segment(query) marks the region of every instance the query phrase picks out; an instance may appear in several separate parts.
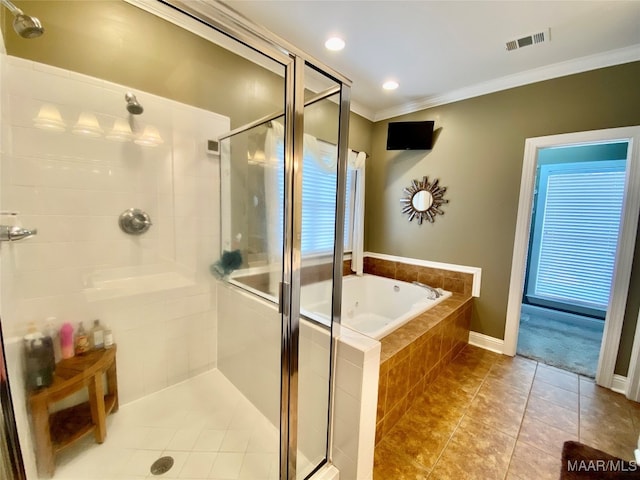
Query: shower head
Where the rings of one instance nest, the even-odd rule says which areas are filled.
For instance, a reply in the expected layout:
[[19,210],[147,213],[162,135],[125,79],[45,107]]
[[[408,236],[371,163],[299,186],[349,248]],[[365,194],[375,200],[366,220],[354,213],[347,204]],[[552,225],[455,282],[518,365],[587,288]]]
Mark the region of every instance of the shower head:
[[134,115],[139,115],[143,113],[143,108],[137,100],[135,95],[128,91],[125,95],[125,99],[127,103],[126,107],[128,112]]
[[44,33],[44,29],[38,18],[26,15],[8,0],[0,0],[0,2],[8,8],[14,16],[13,27],[14,29],[21,37],[29,39],[39,37]]
[[40,36],[44,33],[44,29],[40,22],[38,18],[27,16],[29,15],[20,14],[15,17],[13,24],[14,30],[22,37],[28,39],[35,38]]

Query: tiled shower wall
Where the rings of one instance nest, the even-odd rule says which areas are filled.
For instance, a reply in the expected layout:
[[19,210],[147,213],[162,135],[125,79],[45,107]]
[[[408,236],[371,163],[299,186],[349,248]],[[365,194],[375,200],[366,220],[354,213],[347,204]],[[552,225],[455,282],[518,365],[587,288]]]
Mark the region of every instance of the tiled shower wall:
[[[219,159],[205,154],[206,140],[229,130],[229,118],[139,91],[134,91],[145,113],[136,117],[126,112],[124,96],[130,88],[61,69],[2,55],[2,116],[1,211],[18,212],[17,216],[1,215],[1,223],[39,229],[37,235],[24,241],[0,244],[2,275],[2,323],[6,342],[23,337],[30,321],[41,327],[47,317],[56,317],[56,327],[67,321],[76,327],[81,320],[88,329],[96,317],[111,327],[118,347],[118,372],[121,403],[126,403],[216,366],[216,328],[215,283],[207,268],[219,255]],[[150,125],[157,129],[164,143],[154,147],[106,139],[117,118],[129,123],[137,136]],[[117,224],[120,213],[133,206],[149,213],[153,224],[148,232],[137,237],[123,233]],[[44,104],[56,106],[66,127],[64,132],[48,131],[34,127],[34,120]],[[71,133],[81,112],[95,114],[103,133],[96,139]]]
[[[218,290],[218,336],[219,340],[218,369],[273,423],[278,426],[280,393],[280,315],[274,305],[230,285],[221,285]],[[335,394],[333,460],[341,473],[341,478],[360,480],[370,479],[372,474],[375,433],[375,418],[380,360],[380,342],[342,326],[337,336],[337,353],[335,371]],[[325,451],[328,398],[330,346],[330,331],[302,318],[300,324],[299,349],[298,448],[307,461],[314,463],[323,458]]]
[[[281,362],[281,316],[275,305],[232,286],[219,286],[219,335],[218,368],[275,426],[280,424]],[[298,374],[299,391],[298,408],[298,447],[307,460],[315,464],[323,458],[326,448],[330,352],[330,332],[302,318],[300,324]]]

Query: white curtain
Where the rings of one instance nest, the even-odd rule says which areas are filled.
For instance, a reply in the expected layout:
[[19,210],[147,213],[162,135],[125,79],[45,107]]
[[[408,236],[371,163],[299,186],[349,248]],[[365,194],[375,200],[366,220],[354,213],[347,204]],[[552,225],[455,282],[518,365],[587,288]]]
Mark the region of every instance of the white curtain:
[[277,293],[279,283],[281,279],[282,255],[283,227],[279,186],[280,180],[284,172],[284,162],[283,158],[284,146],[284,126],[272,120],[271,127],[267,129],[264,152],[265,156],[264,177],[266,211],[267,219],[267,254],[269,273],[269,291]]
[[[282,258],[282,220],[281,215],[282,203],[281,194],[278,187],[284,171],[283,153],[284,149],[284,128],[282,124],[272,121],[265,140],[265,170],[264,174],[267,218],[267,244],[268,262],[271,270],[270,287],[275,288],[280,280],[280,269]],[[352,225],[348,228],[352,228],[352,270],[361,276],[363,272],[364,216],[365,182],[365,165],[366,153],[348,150],[348,164],[355,174],[355,205]],[[304,157],[311,157],[320,167],[328,172],[336,172],[337,155],[322,155],[317,139],[310,135],[304,134]]]
[[[277,287],[281,279],[282,252],[283,246],[283,219],[282,206],[284,192],[278,187],[283,184],[284,166],[284,127],[280,122],[272,121],[271,126],[267,131],[264,150],[265,154],[265,169],[264,174],[267,223],[267,256],[270,275],[269,288],[271,292],[277,291]],[[317,139],[311,135],[304,134],[303,152],[305,157],[311,158],[323,169],[330,172],[335,170],[337,159],[323,157]]]
[[351,268],[358,276],[363,274],[364,227],[365,178],[365,167],[366,153],[362,152],[357,153],[350,150],[348,155],[349,167],[354,170],[356,175],[355,190],[355,203],[352,228],[352,251]]

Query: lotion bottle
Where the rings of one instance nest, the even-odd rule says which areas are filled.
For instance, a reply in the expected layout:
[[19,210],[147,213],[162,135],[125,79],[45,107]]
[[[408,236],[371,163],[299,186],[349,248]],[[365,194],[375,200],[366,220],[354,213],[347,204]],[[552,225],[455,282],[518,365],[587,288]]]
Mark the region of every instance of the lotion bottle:
[[100,349],[104,348],[105,344],[104,339],[104,330],[100,324],[99,319],[94,319],[94,327],[91,329],[89,337],[90,337],[90,345],[91,349]]
[[76,334],[75,339],[75,351],[76,355],[81,355],[89,351],[89,339],[87,335],[82,322],[79,322],[79,327]]

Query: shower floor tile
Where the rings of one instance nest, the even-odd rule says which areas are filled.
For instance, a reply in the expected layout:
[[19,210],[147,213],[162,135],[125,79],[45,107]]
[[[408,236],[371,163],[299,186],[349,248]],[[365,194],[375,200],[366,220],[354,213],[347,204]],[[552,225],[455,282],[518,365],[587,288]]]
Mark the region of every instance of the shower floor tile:
[[[278,455],[279,437],[278,430],[216,369],[177,385],[123,406],[107,419],[107,438],[102,445],[96,444],[91,435],[58,456],[54,480],[134,480],[147,478],[164,479],[242,479],[269,480],[278,478]],[[171,456],[174,460],[173,468],[161,475],[151,475],[150,469],[153,462],[162,456]]]

